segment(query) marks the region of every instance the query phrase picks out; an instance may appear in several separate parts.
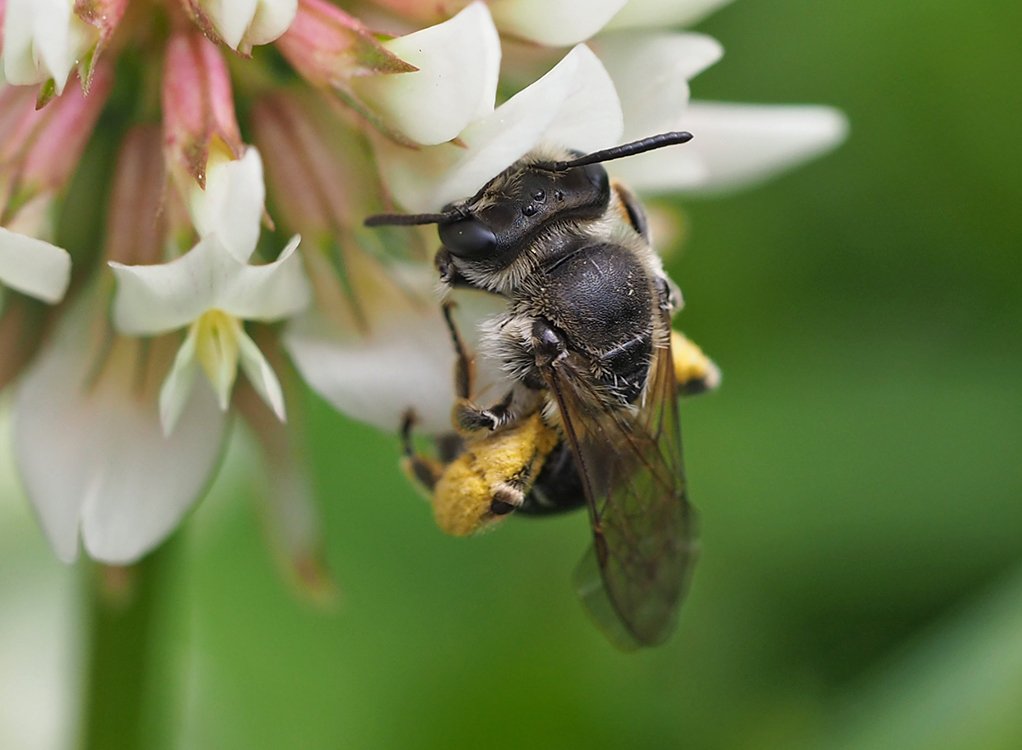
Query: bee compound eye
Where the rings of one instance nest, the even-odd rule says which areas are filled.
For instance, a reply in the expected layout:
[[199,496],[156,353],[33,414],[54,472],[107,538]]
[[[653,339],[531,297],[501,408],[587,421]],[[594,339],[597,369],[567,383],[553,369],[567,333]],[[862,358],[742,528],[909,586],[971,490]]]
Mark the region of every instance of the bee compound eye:
[[499,499],[495,499],[491,501],[490,508],[490,512],[496,516],[501,516],[509,514],[514,510],[516,506],[509,502]]
[[495,250],[497,243],[495,233],[478,219],[471,217],[447,224],[443,224],[438,228],[441,241],[451,254],[460,257],[467,258],[483,256]]
[[605,168],[599,163],[586,165],[582,168],[586,177],[596,190],[601,194],[605,193],[609,195],[609,177]]

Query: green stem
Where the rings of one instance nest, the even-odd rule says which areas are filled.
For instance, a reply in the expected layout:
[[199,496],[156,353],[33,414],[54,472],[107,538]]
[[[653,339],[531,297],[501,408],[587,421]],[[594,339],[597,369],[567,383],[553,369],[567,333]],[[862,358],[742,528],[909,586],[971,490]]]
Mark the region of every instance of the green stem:
[[161,638],[164,625],[166,591],[173,560],[172,545],[164,545],[137,564],[127,567],[92,565],[87,572],[88,601],[86,614],[89,631],[84,685],[81,747],[85,750],[133,750],[170,744],[167,734],[173,723],[167,707],[175,704],[172,687],[177,681],[170,678],[165,639]]

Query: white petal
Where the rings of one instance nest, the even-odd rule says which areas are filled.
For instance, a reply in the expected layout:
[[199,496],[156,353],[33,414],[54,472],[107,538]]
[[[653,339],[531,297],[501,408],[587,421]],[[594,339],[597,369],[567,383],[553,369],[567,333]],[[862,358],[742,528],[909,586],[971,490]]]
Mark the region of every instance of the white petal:
[[[142,343],[118,337],[109,349],[105,349],[105,299],[88,293],[63,321],[54,338],[26,374],[16,395],[14,428],[16,461],[26,488],[57,555],[66,562],[76,558],[79,524],[90,555],[116,565],[132,562],[165,538],[202,492],[218,462],[226,423],[206,388],[195,388],[172,438],[163,437],[156,400],[156,379],[140,391],[139,364],[148,356],[160,358],[155,364],[169,363],[173,342],[160,341],[144,350]],[[97,367],[98,356],[106,356],[104,367]]]
[[728,4],[732,0],[631,0],[607,25],[609,29],[646,27],[644,28],[660,28],[692,25],[722,6]]
[[553,2],[546,0],[492,0],[491,7],[494,18],[501,30],[512,35],[549,46],[566,46],[582,42],[595,34],[626,4],[627,0],[560,0]]
[[172,436],[164,438],[154,403],[145,411],[138,409],[115,421],[111,465],[97,491],[85,500],[82,515],[82,535],[86,552],[95,559],[116,564],[133,562],[159,544],[178,526],[189,509],[203,494],[220,462],[227,424],[226,416],[216,408],[210,389],[198,382]]
[[50,303],[55,303],[62,298],[70,281],[71,259],[66,250],[43,241],[7,230],[0,226],[0,282],[8,287]]
[[194,185],[191,190],[189,205],[193,223],[201,238],[215,233],[231,253],[242,262],[249,261],[258,241],[265,200],[265,185],[261,158],[255,147],[248,147],[242,158],[237,160],[226,158],[218,151],[212,152],[208,166],[205,191]]
[[254,18],[245,35],[245,41],[250,45],[257,45],[266,44],[279,38],[290,26],[297,12],[297,0],[261,0],[259,4]]
[[35,62],[32,49],[33,41],[33,27],[32,0],[8,0],[2,26],[3,37],[1,46],[3,59],[4,78],[13,85],[24,85],[41,82],[47,78],[46,74],[39,69]]
[[258,0],[205,0],[201,5],[211,20],[217,32],[227,45],[233,49],[237,50],[245,33],[256,14]]
[[690,150],[704,164],[705,174],[699,183],[681,186],[713,191],[733,188],[766,179],[780,171],[791,168],[836,146],[846,137],[848,127],[846,117],[836,109],[822,106],[789,106],[747,105],[726,103],[692,102],[686,112],[681,124],[696,135],[692,142],[678,148]]
[[285,407],[282,389],[278,379],[269,363],[256,344],[243,330],[239,339],[240,355],[240,366],[250,383],[263,400],[267,403],[281,421],[285,421],[286,417]]
[[[366,312],[369,329],[366,333],[341,330],[314,312],[292,322],[285,333],[285,346],[307,383],[342,413],[389,431],[397,431],[408,409],[415,412],[417,430],[426,433],[450,432],[454,390],[454,350],[433,289],[435,282],[431,270],[416,266],[395,274],[404,280],[401,288],[394,283],[394,269],[388,278],[380,270],[364,269],[352,274],[357,283],[366,283],[364,274],[377,274],[375,293]],[[478,337],[477,322],[488,313],[495,313],[507,305],[499,298],[479,292],[459,291],[455,315],[469,350],[475,350]],[[476,364],[478,384],[474,395],[485,403],[496,402],[504,395],[503,380],[495,363],[479,359]]]
[[[62,94],[70,73],[78,62],[79,58],[96,38],[95,31],[73,14],[65,20],[63,17],[58,24],[49,18],[43,19],[41,15],[37,16],[36,35],[36,51],[42,62],[43,66],[53,78],[57,95]],[[71,5],[61,0],[46,0],[47,11],[56,6]]]
[[492,113],[469,126],[460,137],[468,148],[446,144],[414,151],[383,143],[377,144],[381,168],[394,197],[411,211],[433,211],[452,201],[470,196],[495,175],[542,142],[587,151],[609,146],[619,140],[622,124],[619,103],[612,83],[601,63],[587,47],[579,46],[571,51],[547,74],[509,100]]
[[676,129],[689,99],[688,80],[720,59],[723,53],[721,45],[709,36],[692,33],[649,32],[626,32],[601,35],[595,46],[595,50],[613,81],[619,95],[624,116],[624,132],[621,139],[625,142]]
[[274,262],[262,265],[240,267],[224,285],[222,293],[218,297],[216,306],[240,319],[268,321],[289,317],[307,308],[311,299],[311,289],[302,264],[301,256],[295,252],[301,238],[296,234]]
[[[556,100],[556,114],[542,136],[542,142],[586,152],[614,145],[620,141],[623,128],[623,115],[618,95],[613,83],[606,70],[595,54],[587,46],[581,45],[572,49],[564,59],[574,58],[576,66],[571,79],[567,97],[563,100]],[[534,114],[534,108],[543,104],[538,93],[532,96],[530,102],[515,113],[520,117],[525,118],[524,110],[531,110]],[[549,100],[544,106],[550,107]],[[514,102],[515,97],[506,104]]]
[[164,435],[170,436],[190,398],[198,367],[196,356],[197,331],[193,326],[177,352],[172,365],[161,387],[159,397],[159,407],[160,419]]
[[39,83],[53,78],[57,95],[62,92],[71,71],[94,37],[94,32],[74,15],[71,0],[10,0],[7,4],[3,28],[4,71],[7,81],[16,85]]
[[473,119],[493,110],[500,64],[500,40],[485,4],[475,2],[446,22],[385,42],[383,46],[403,60],[420,69],[416,72],[368,77],[355,82],[356,90],[371,106],[411,140],[428,145],[443,143],[456,137]]
[[117,278],[118,284],[113,307],[114,324],[120,332],[130,335],[153,335],[178,329],[190,323],[206,310],[214,306],[224,278],[241,265],[222,245],[215,236],[209,236],[201,241],[186,254],[168,263],[161,264],[130,266],[114,262],[109,263]]

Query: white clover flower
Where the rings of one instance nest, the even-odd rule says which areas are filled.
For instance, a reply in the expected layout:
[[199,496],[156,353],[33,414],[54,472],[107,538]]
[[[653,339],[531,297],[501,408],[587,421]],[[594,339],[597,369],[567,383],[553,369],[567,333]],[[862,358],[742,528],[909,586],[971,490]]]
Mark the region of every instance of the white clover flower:
[[495,21],[501,30],[511,35],[549,46],[570,46],[586,40],[597,33],[626,6],[628,0],[564,0],[554,3],[543,0],[493,0],[491,8]]
[[207,169],[205,190],[193,183],[189,193],[189,211],[201,241],[186,254],[168,263],[153,265],[128,265],[110,262],[119,282],[113,308],[114,324],[122,334],[148,337],[187,327],[188,332],[160,393],[160,412],[165,432],[170,434],[192,390],[196,370],[201,367],[214,389],[221,409],[227,411],[239,365],[256,390],[282,421],[286,414],[280,383],[259,348],[243,328],[243,320],[270,322],[289,317],[309,306],[310,291],[296,250],[300,239],[295,235],[274,263],[256,266],[247,265],[257,245],[265,194],[261,158],[256,148],[248,148],[242,158],[234,161],[216,150]]
[[[321,312],[313,311],[292,321],[285,334],[285,345],[297,367],[311,387],[342,413],[389,431],[398,430],[407,411],[414,411],[417,426],[425,432],[440,433],[450,429],[455,356],[435,291],[435,272],[426,265],[403,264],[389,269],[357,256],[350,265],[352,278],[365,304],[360,309],[363,325],[352,319],[346,327],[339,327]],[[500,311],[504,304],[493,295],[465,290],[457,295],[456,319],[462,324],[469,345],[474,347],[477,336],[475,321]],[[495,385],[504,381],[499,369],[488,361],[479,363],[477,394],[497,399],[501,394]]]
[[247,55],[253,47],[269,43],[280,37],[288,28],[294,19],[298,4],[298,0],[188,0],[191,11],[202,26],[213,31],[228,47]]
[[[459,134],[457,143],[447,143],[411,151],[381,139],[376,143],[381,171],[395,198],[409,211],[434,211],[450,201],[471,195],[487,181],[540,143],[549,142],[584,150],[594,150],[611,145],[619,139],[622,127],[622,116],[613,84],[597,57],[586,46],[576,46],[549,72],[496,109],[474,120]],[[418,113],[420,117],[430,116],[425,111]]]
[[383,48],[418,69],[412,72],[355,79],[355,90],[371,106],[414,142],[425,145],[433,145],[452,140],[473,120],[493,110],[498,80],[501,52],[499,37],[486,6],[480,2],[474,2],[448,21],[383,43]]
[[183,256],[169,263],[151,266],[131,266],[110,262],[119,282],[113,310],[115,328],[129,336],[152,336],[188,327],[188,332],[160,392],[160,414],[165,432],[170,435],[191,393],[197,368],[201,367],[213,388],[221,409],[226,412],[239,365],[253,386],[282,421],[286,415],[280,383],[261,351],[244,329],[243,320],[274,321],[295,315],[310,303],[310,291],[296,251],[300,239],[296,235],[273,263],[253,267],[241,261],[212,233]]
[[631,28],[662,29],[692,25],[732,0],[566,0],[556,3],[549,3],[542,0],[492,0],[490,6],[499,30],[509,35],[547,46],[569,46],[587,40],[605,29],[612,30]]
[[750,184],[831,148],[846,136],[845,117],[831,107],[811,106],[746,105],[693,102],[689,100],[689,81],[723,56],[723,49],[715,40],[702,34],[676,32],[624,31],[602,34],[592,43],[619,91],[625,122],[623,140],[630,141],[660,132],[687,130],[696,136],[683,147],[644,154],[609,164],[607,169],[639,192],[713,191]]
[[3,37],[3,61],[4,75],[8,83],[15,85],[37,84],[52,80],[57,96],[62,93],[72,70],[87,50],[97,42],[96,31],[75,14],[75,0],[8,0],[4,14]]
[[49,303],[55,303],[61,300],[70,281],[71,259],[67,251],[50,243],[0,227],[0,284]]
[[194,183],[190,186],[188,208],[193,225],[201,237],[215,235],[226,249],[242,263],[247,262],[255,249],[258,240],[265,199],[265,189],[261,156],[255,148],[248,148],[241,159],[232,159],[221,150],[213,151],[207,164],[205,190]]
[[644,0],[558,3],[552,18],[550,5],[533,0],[495,0],[490,7],[500,31],[542,45],[557,47],[592,39],[592,46],[613,81],[624,116],[623,142],[673,130],[688,130],[697,136],[684,148],[649,153],[608,165],[608,170],[639,192],[713,191],[738,187],[759,181],[833,147],[847,136],[847,122],[838,111],[825,107],[760,105],[752,106],[689,102],[689,80],[722,57],[723,49],[716,41],[704,35],[663,30],[670,27],[694,23],[731,0]]
[[15,401],[14,428],[15,457],[23,483],[58,558],[69,563],[77,557],[79,534],[90,557],[112,563],[130,563],[153,547],[175,528],[205,487],[220,458],[226,420],[208,389],[195,389],[181,406],[176,432],[167,438],[161,427],[156,401],[159,383],[173,355],[173,342],[165,337],[145,346],[141,340],[116,337],[107,351],[106,301],[97,286],[74,304],[45,350],[25,375]]

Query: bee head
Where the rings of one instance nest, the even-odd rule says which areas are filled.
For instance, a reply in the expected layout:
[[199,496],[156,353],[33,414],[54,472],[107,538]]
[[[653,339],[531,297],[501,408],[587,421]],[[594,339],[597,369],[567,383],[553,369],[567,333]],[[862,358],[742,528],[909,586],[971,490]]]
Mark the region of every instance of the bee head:
[[486,271],[499,271],[512,263],[531,239],[555,223],[600,218],[608,208],[611,193],[609,178],[601,163],[667,146],[687,142],[693,136],[686,132],[668,132],[626,144],[560,161],[523,159],[490,181],[472,198],[445,206],[440,213],[404,215],[388,214],[371,216],[365,220],[366,226],[437,224],[441,242],[451,255],[465,263]]
[[[688,142],[692,137],[691,133],[681,131],[663,133],[625,144],[560,161],[534,161],[519,168],[513,167],[489,182],[475,196],[457,204],[448,204],[440,213],[404,214],[376,214],[365,219],[364,226],[411,225],[438,224],[442,229],[445,225],[461,223],[476,217],[473,208],[499,178],[519,171],[523,174],[510,195],[504,196],[510,199],[517,198],[516,209],[526,216],[534,216],[540,213],[540,205],[552,197],[555,203],[574,191],[602,194],[609,189],[607,174],[600,163],[643,153],[667,146]],[[465,247],[475,249],[488,242],[488,234],[477,225],[462,224]],[[510,217],[504,214],[491,216],[489,220],[483,220],[480,225],[492,229],[492,225],[501,221],[507,223]],[[559,191],[564,194],[560,199],[556,196]]]
[[[533,236],[552,223],[601,217],[606,212],[610,197],[609,179],[605,169],[599,163],[556,170],[548,169],[545,164],[523,165],[492,180],[479,196],[466,205],[462,215],[451,221],[439,224],[439,238],[450,254],[468,263],[478,263],[494,269],[506,266]],[[456,206],[447,206],[444,211],[456,211]]]

